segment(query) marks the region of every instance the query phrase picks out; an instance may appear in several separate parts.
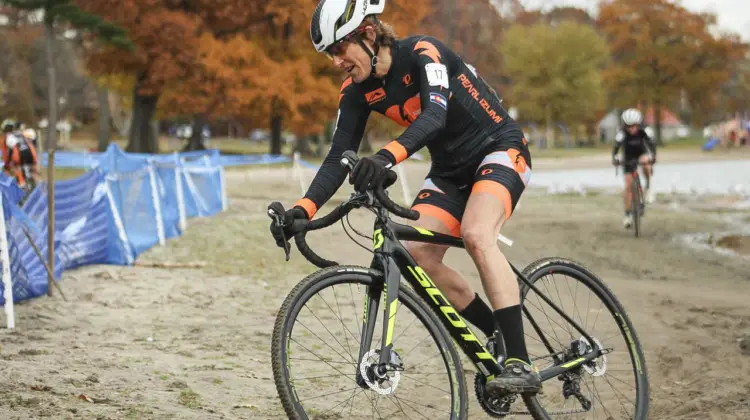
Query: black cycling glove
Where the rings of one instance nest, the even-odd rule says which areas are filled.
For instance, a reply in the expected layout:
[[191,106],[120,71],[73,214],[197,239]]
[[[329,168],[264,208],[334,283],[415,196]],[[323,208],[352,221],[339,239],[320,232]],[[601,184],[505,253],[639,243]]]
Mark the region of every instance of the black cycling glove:
[[277,246],[284,248],[284,238],[288,241],[295,235],[300,232],[303,231],[309,222],[308,217],[305,211],[302,207],[297,206],[284,212],[283,218],[284,227],[279,226],[274,222],[271,223],[270,230],[276,242]]
[[350,184],[353,184],[356,191],[363,192],[369,188],[372,188],[378,180],[380,180],[389,169],[391,165],[391,161],[386,157],[380,154],[376,154],[369,157],[365,157],[360,159],[352,171],[349,178]]

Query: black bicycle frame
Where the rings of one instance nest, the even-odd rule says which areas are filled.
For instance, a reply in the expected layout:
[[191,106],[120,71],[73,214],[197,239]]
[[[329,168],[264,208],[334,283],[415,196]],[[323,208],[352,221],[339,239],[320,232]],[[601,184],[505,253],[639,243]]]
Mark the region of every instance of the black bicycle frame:
[[[460,238],[393,222],[387,216],[387,210],[379,209],[374,228],[373,243],[374,254],[371,267],[383,271],[385,281],[382,287],[378,284],[369,288],[365,300],[359,361],[371,346],[379,303],[382,293],[385,292],[385,299],[382,348],[379,357],[380,366],[388,366],[391,362],[393,344],[392,337],[398,305],[398,292],[402,275],[442,322],[451,336],[474,365],[489,379],[502,372],[496,360],[479,340],[463,319],[426,273],[419,267],[399,240],[405,240],[464,248],[464,241]],[[543,381],[557,376],[601,356],[602,350],[589,334],[544,295],[520,272],[511,264],[512,269],[518,278],[536,293],[595,347],[594,351],[574,360],[563,363],[531,315],[524,307],[523,310],[528,320],[555,361],[555,365],[540,372]]]

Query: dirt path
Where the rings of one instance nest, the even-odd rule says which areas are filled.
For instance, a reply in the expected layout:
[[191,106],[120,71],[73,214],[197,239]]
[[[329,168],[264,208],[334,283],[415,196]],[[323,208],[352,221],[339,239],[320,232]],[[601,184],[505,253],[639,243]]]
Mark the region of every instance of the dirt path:
[[[17,330],[0,330],[0,419],[255,419],[284,418],[274,386],[270,364],[270,340],[276,312],[289,289],[313,269],[296,251],[288,264],[268,236],[267,202],[278,199],[289,205],[298,196],[299,186],[287,172],[229,172],[231,209],[211,219],[191,220],[186,235],[145,253],[140,261],[183,262],[206,262],[202,269],[163,269],[140,267],[93,266],[65,273],[62,284],[70,302],[45,297],[17,306]],[[546,196],[530,191],[504,233],[516,241],[505,253],[516,265],[523,266],[538,258],[554,255],[581,261],[606,281],[625,306],[644,345],[651,381],[652,419],[750,419],[750,357],[742,355],[737,341],[750,330],[750,261],[683,247],[674,241],[674,234],[722,229],[721,222],[706,218],[706,212],[671,212],[666,202],[652,206],[644,222],[644,236],[638,240],[620,227],[620,199],[609,196]],[[368,263],[368,253],[351,244],[339,226],[311,238],[311,244],[325,255],[350,263]],[[480,291],[480,282],[468,257],[461,251],[450,251],[447,260]],[[410,184],[417,185],[425,168],[411,165]],[[359,214],[352,222],[366,232],[371,219]],[[471,418],[485,418],[478,406],[472,401]]]

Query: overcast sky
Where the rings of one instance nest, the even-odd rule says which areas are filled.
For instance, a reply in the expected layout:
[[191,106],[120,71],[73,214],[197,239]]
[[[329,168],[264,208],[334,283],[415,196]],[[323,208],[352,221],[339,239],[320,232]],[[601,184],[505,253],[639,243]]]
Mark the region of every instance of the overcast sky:
[[[724,30],[728,30],[740,34],[745,41],[750,41],[750,6],[748,0],[678,0],[679,3],[690,10],[698,12],[711,12],[717,15],[719,27]],[[586,8],[593,12],[597,10],[598,0],[520,0],[524,6],[529,8],[548,7],[563,5],[573,6]]]

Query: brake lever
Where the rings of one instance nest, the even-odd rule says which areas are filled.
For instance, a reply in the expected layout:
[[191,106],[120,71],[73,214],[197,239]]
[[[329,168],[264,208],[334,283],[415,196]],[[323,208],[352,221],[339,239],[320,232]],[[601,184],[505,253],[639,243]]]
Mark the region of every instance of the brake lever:
[[281,232],[283,240],[283,246],[285,253],[285,261],[289,261],[290,257],[291,250],[291,246],[289,242],[285,236],[283,228],[284,226],[283,219],[283,215],[274,209],[270,208],[268,210],[268,214],[273,220],[276,225],[282,228]]

